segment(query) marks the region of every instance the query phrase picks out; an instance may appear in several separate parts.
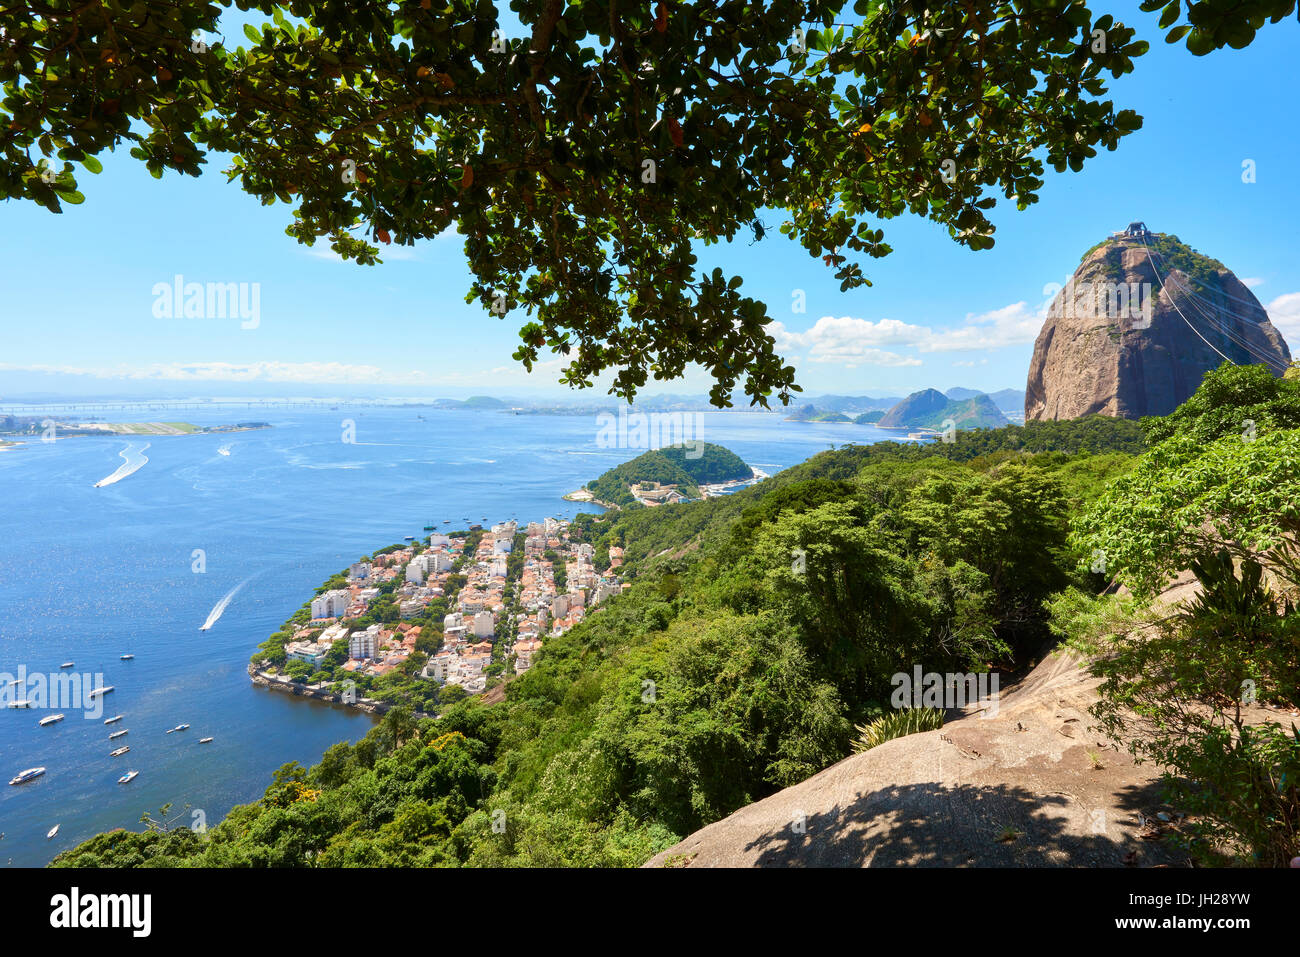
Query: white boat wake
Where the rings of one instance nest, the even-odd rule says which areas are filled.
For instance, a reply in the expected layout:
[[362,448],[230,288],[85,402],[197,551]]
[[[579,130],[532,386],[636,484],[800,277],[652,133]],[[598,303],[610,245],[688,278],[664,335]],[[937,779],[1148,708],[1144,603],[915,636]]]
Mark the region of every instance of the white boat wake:
[[207,631],[219,620],[234,597],[255,576],[251,576],[238,584],[217,602],[210,612],[205,622],[199,630]]
[[223,446],[222,446],[217,450],[219,454],[224,456],[228,456],[232,453],[230,452],[232,445],[228,444]]
[[142,453],[150,447],[150,443],[146,443],[139,448],[129,444],[119,454],[125,462],[113,473],[95,484],[95,488],[104,487],[116,483],[129,476],[147,464],[150,459]]

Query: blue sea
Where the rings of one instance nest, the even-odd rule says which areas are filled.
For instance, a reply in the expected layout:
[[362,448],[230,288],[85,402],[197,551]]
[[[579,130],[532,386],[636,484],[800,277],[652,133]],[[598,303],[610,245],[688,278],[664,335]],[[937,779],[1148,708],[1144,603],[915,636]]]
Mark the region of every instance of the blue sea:
[[[181,421],[210,426],[251,419],[271,421],[271,429],[226,434],[63,438],[51,443],[31,441],[0,456],[0,673],[57,673],[63,661],[113,687],[97,719],[63,707],[64,721],[40,728],[49,710],[0,709],[0,783],[29,767],[46,766],[47,775],[21,786],[0,785],[0,866],[37,866],[100,831],[141,828],[140,816],[169,804],[176,824],[216,823],[235,805],[259,799],[273,771],[287,762],[315,763],[330,744],[363,736],[375,720],[359,712],[254,688],[244,671],[250,654],[331,575],[372,550],[421,534],[426,523],[453,530],[474,523],[565,517],[593,508],[563,501],[561,496],[644,449],[600,448],[596,417],[343,405],[336,409],[279,407],[98,412],[107,421]],[[770,475],[833,445],[898,437],[872,427],[784,422],[780,413],[704,412],[700,438],[723,445]],[[129,768],[141,772],[131,783],[116,783]],[[132,748],[124,757],[108,756],[120,744]],[[106,727],[102,718],[121,713],[123,721]],[[108,734],[118,729],[130,733],[110,743]],[[183,722],[189,730],[165,733]]]

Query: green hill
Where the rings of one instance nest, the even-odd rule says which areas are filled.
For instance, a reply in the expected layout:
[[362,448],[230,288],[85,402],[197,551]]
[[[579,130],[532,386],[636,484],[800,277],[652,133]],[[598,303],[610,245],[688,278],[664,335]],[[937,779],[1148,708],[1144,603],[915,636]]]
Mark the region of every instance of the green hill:
[[668,446],[647,452],[604,473],[596,479],[587,483],[586,487],[599,501],[622,506],[636,503],[628,487],[638,482],[651,482],[663,485],[675,485],[682,494],[689,498],[700,498],[699,485],[753,478],[753,471],[743,460],[724,447],[708,443],[699,442]]
[[997,428],[1008,425],[1007,420],[988,396],[982,393],[970,398],[956,401],[934,389],[926,389],[912,394],[889,410],[877,423],[881,428],[916,428],[941,429],[950,419],[957,429]]

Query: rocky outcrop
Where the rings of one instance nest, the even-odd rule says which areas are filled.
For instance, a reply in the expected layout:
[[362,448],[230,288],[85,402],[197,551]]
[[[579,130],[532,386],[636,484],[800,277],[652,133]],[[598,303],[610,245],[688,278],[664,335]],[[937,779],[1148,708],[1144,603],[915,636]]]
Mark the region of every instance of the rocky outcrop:
[[1025,420],[1069,419],[1095,413],[1130,419],[1171,413],[1195,391],[1206,372],[1229,360],[1239,364],[1266,364],[1280,376],[1291,362],[1288,346],[1250,290],[1224,264],[1196,252],[1173,236],[1148,232],[1137,225],[1088,251],[1069,284],[1055,297],[1036,343],[1026,386]]
[[[645,867],[764,866],[851,867],[929,866],[1182,866],[1187,860],[1162,833],[1176,825],[1177,810],[1160,805],[1160,768],[1136,764],[1127,752],[1107,745],[1087,710],[1097,699],[1098,682],[1072,652],[1052,653],[1015,687],[1001,691],[995,714],[977,705],[951,715],[941,729],[899,737],[856,755],[706,827],[651,859]],[[1162,604],[1171,605],[1194,594],[1195,582],[1185,573],[1162,595]]]
[[1013,692],[1005,693],[996,717],[965,716],[937,730],[900,737],[848,758],[818,774],[700,830],[646,863],[648,867],[806,866],[817,867],[1106,866],[1180,864],[1184,859],[1163,843],[1150,840],[1160,820],[1159,771],[1107,746],[1087,728],[1095,683],[1072,655],[1058,654],[1045,661]]

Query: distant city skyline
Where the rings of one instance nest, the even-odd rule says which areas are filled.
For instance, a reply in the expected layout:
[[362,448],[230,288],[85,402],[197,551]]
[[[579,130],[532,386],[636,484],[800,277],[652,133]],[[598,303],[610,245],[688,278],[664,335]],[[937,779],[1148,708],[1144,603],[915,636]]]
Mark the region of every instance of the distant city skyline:
[[[81,178],[86,201],[56,217],[32,204],[8,203],[1,249],[0,402],[32,396],[375,395],[462,398],[471,394],[516,395],[584,402],[608,401],[606,379],[582,393],[557,384],[564,358],[545,356],[530,376],[511,358],[525,317],[519,310],[500,320],[463,301],[471,281],[459,237],[449,233],[409,248],[384,247],[385,265],[370,268],[339,262],[322,241],[309,250],[286,236],[287,206],[261,206],[220,175],[225,158],[213,155],[199,180],[167,175],[159,182],[123,150],[103,157],[104,173]],[[779,352],[796,367],[804,394],[905,395],[923,388],[1021,389],[1052,284],[1064,284],[1086,249],[1137,219],[1227,264],[1252,289],[1284,336],[1300,345],[1300,272],[1288,210],[1300,207],[1300,184],[1290,172],[1298,134],[1289,118],[1300,90],[1292,59],[1300,28],[1293,20],[1263,30],[1248,48],[1198,58],[1163,42],[1154,15],[1136,11],[1123,16],[1152,46],[1132,75],[1111,81],[1110,100],[1144,114],[1146,127],[1086,163],[1081,173],[1047,174],[1039,203],[1020,213],[999,196],[995,249],[975,253],[954,244],[941,226],[911,216],[879,223],[894,254],[863,264],[875,286],[841,294],[830,270],[777,232],[782,213],[766,214],[767,238],[698,248],[701,268],[717,267],[745,278],[742,291],[767,303]],[[257,317],[184,318],[180,294],[165,308],[158,303],[177,276],[187,283],[237,285]],[[713,380],[696,368],[681,380],[648,383],[644,394],[705,395]]]

